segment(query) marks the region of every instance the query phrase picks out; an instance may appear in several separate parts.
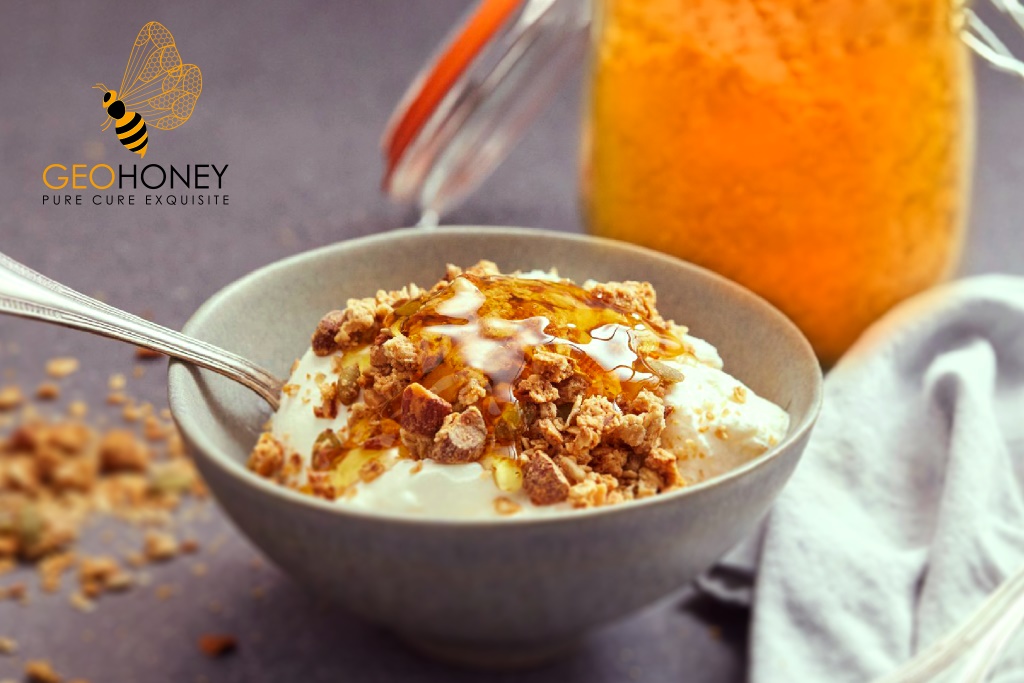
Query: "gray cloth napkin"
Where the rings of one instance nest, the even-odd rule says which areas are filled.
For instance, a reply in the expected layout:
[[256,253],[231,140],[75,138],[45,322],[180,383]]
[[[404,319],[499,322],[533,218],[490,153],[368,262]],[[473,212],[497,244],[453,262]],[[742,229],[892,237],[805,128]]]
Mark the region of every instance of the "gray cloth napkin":
[[[722,600],[746,601],[753,606],[750,683],[865,682],[890,671],[957,626],[1004,580],[1024,566],[1024,279],[988,275],[954,283],[908,301],[875,325],[826,378],[824,408],[802,461],[758,534],[735,550],[701,584]],[[1017,638],[994,680],[1024,682],[1024,638]]]

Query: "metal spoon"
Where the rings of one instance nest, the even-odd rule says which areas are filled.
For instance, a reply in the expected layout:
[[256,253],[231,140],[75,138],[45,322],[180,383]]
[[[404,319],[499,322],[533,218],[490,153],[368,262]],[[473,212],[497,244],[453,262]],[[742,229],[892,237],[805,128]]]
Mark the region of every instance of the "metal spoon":
[[100,302],[47,278],[0,252],[0,313],[39,320],[112,338],[156,351],[216,372],[253,390],[277,411],[283,381],[247,359],[202,341],[197,340]]

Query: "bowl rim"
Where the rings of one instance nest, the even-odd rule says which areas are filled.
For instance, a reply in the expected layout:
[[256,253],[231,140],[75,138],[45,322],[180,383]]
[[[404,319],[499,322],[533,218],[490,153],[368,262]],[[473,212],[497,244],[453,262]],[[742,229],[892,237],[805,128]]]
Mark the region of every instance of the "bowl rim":
[[172,358],[168,367],[168,399],[173,418],[185,438],[205,460],[242,485],[277,498],[283,502],[342,517],[402,526],[434,526],[453,528],[490,526],[521,527],[580,521],[618,514],[629,514],[695,496],[746,476],[765,467],[791,447],[806,438],[819,416],[823,397],[823,372],[810,343],[793,322],[773,305],[745,287],[708,269],[664,253],[622,241],[581,234],[513,226],[454,225],[434,228],[408,227],[341,241],[288,256],[256,269],[226,285],[210,297],[191,315],[182,328],[183,333],[192,335],[192,328],[205,322],[219,305],[256,281],[281,269],[334,252],[419,235],[444,233],[483,234],[552,239],[574,242],[598,243],[688,268],[732,290],[736,294],[763,308],[784,333],[793,339],[813,369],[811,403],[802,420],[777,444],[766,452],[734,469],[696,484],[646,498],[621,504],[566,510],[551,515],[471,518],[442,518],[390,512],[373,512],[350,507],[298,492],[259,476],[209,442],[201,429],[190,423],[181,385],[190,374],[191,364]]

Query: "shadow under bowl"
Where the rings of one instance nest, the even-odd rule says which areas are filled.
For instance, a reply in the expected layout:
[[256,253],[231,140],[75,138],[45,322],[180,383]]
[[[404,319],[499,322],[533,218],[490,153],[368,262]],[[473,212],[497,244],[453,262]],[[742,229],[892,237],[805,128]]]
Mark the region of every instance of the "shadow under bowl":
[[788,436],[772,451],[716,479],[675,492],[616,506],[575,511],[546,518],[450,521],[368,514],[282,488],[247,471],[245,461],[270,413],[265,403],[245,388],[215,374],[175,362],[169,369],[170,408],[213,495],[237,526],[262,551],[300,584],[403,636],[425,652],[466,663],[503,666],[529,664],[554,655],[589,630],[640,609],[690,582],[756,527],[796,466],[820,407],[822,375],[811,346],[788,319],[753,293],[708,271],[653,251],[614,241],[522,228],[466,227],[431,230],[410,229],[349,241],[291,257],[256,271],[213,295],[186,324],[184,332],[241,354],[283,376],[306,348],[320,316],[348,300],[414,282],[429,286],[443,274],[446,262],[466,266],[486,257],[506,271],[554,268],[573,280],[648,280],[657,288],[659,311],[717,347],[728,372],[790,413]]

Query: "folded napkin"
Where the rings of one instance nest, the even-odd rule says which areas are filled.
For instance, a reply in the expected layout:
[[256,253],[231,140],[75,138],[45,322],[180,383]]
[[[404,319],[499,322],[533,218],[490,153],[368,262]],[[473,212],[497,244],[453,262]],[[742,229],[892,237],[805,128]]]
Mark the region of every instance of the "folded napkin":
[[[826,377],[824,407],[803,459],[757,535],[730,554],[701,584],[720,599],[747,601],[753,606],[750,683],[866,682],[888,672],[960,624],[1003,581],[1024,566],[1024,279],[987,275],[941,287],[900,306],[873,327]],[[1024,638],[1018,637],[998,670],[997,681],[1024,682]]]

